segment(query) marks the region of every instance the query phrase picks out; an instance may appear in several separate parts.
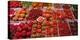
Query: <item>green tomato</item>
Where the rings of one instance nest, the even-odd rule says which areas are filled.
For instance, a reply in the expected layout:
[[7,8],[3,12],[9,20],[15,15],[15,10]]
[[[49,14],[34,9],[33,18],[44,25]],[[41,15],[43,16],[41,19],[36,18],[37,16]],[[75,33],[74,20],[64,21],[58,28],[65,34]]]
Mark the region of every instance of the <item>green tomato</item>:
[[32,2],[22,2],[23,7],[30,7],[32,4]]

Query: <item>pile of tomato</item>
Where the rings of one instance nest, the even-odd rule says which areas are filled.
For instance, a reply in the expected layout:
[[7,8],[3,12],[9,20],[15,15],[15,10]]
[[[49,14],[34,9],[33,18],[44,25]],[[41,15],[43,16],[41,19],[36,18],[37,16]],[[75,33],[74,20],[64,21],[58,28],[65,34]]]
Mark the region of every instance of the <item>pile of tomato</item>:
[[[8,4],[8,8],[9,6],[8,11],[9,21],[8,26],[9,24],[8,29],[9,27],[9,31],[8,35],[9,33],[9,38],[14,39],[29,38],[44,37],[48,37],[61,36],[65,36],[76,35],[73,33],[76,33],[77,35],[77,32],[74,32],[78,30],[72,30],[72,29],[69,22],[66,21],[66,19],[68,19],[72,20],[76,19],[73,13],[73,10],[71,5],[67,4],[56,4],[46,3],[32,2],[17,1],[9,1]],[[76,25],[74,29],[77,27]]]

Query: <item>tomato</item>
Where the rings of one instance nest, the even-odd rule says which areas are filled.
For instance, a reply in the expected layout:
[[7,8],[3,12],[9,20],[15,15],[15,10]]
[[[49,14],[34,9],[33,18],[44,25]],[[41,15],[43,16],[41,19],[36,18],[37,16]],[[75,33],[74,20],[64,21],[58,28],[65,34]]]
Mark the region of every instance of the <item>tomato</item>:
[[36,33],[41,33],[42,30],[40,29],[35,30],[38,32]]
[[42,26],[41,25],[37,25],[37,28],[41,28]]

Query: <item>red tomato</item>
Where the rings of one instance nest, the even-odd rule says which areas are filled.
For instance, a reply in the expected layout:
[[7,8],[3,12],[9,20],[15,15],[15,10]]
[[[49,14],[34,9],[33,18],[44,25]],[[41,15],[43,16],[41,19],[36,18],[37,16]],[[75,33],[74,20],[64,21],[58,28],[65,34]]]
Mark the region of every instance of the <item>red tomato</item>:
[[41,33],[41,29],[37,29],[37,33]]
[[37,25],[37,28],[41,28],[41,25]]

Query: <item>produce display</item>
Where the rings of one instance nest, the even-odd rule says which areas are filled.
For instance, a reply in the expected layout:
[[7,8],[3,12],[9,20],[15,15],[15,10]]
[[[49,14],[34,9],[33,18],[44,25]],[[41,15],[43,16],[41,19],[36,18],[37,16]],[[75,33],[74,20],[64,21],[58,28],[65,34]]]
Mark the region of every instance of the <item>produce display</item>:
[[78,28],[77,23],[78,25],[77,21],[78,19],[77,16],[78,16],[77,13],[78,15],[77,11],[78,13],[77,5],[71,4],[62,4],[52,3],[54,4],[50,3],[46,3],[38,2],[33,2],[19,1],[8,1],[8,30],[9,28],[8,33],[8,38],[11,39],[17,39],[30,38],[34,38],[49,37],[56,37],[65,36],[69,36],[78,35]]

